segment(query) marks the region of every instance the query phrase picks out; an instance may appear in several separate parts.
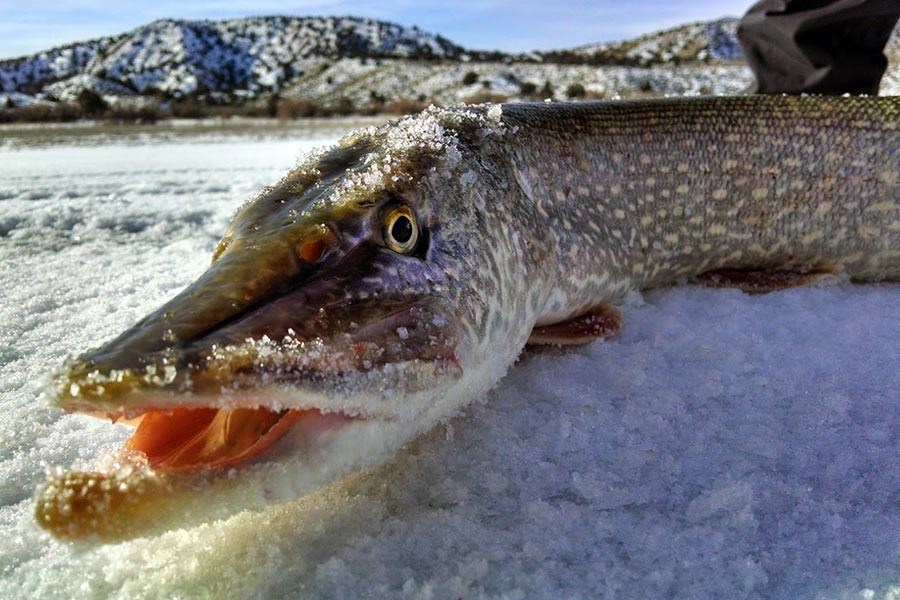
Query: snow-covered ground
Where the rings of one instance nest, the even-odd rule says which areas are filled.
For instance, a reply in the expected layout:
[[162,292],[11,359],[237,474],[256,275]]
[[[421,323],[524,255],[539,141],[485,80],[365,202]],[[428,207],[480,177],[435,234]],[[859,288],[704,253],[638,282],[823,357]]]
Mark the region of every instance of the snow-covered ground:
[[87,464],[102,448],[113,448],[127,437],[127,428],[45,408],[40,395],[49,371],[62,360],[118,333],[200,274],[235,207],[284,172],[301,152],[336,132],[297,131],[295,137],[267,135],[252,127],[246,136],[185,129],[182,135],[97,136],[53,134],[53,144],[42,144],[40,135],[0,131],[10,142],[0,146],[0,583],[1,598],[195,597],[614,598],[896,598],[900,593],[900,358],[900,286],[829,285],[753,297],[735,291],[682,287],[635,296],[624,309],[625,327],[619,339],[574,350],[528,351],[497,389],[458,418],[413,442],[387,465],[291,503],[156,537],[108,546],[76,547],[56,542],[34,525],[30,498],[47,465]]

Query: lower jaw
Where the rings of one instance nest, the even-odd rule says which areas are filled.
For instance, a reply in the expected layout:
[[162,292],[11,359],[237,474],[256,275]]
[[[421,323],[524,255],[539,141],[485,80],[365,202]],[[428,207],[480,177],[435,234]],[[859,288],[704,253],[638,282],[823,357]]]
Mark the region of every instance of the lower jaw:
[[[280,477],[275,483],[269,477],[273,471],[265,468],[268,462],[288,464],[300,457],[306,465],[318,467],[336,454],[328,446],[358,419],[339,413],[323,413],[316,409],[275,411],[257,408],[249,409],[180,408],[169,411],[149,411],[130,421],[138,426],[120,454],[108,457],[91,471],[52,471],[36,497],[35,517],[40,526],[61,539],[111,542],[160,532],[231,515],[239,509],[259,509],[274,502],[291,499],[350,471],[340,462],[335,469],[313,469],[283,490]],[[248,479],[233,477],[239,472],[247,474]]]

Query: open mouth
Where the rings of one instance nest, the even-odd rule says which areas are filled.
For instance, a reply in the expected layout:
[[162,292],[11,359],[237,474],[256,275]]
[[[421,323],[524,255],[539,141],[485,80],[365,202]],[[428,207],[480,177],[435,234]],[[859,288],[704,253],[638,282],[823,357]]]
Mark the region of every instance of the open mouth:
[[[316,409],[286,409],[278,411],[261,408],[177,408],[170,410],[151,410],[128,422],[137,426],[120,453],[103,456],[95,467],[86,471],[51,469],[36,498],[35,517],[41,526],[58,537],[70,540],[98,539],[111,541],[159,532],[176,524],[180,526],[233,514],[231,507],[252,500],[258,490],[254,487],[229,486],[237,471],[253,473],[254,481],[267,481],[264,474],[273,472],[258,459],[263,455],[312,465],[330,456],[327,449],[334,439],[356,422],[378,423],[374,420],[354,418],[338,412],[322,412]],[[270,490],[261,492],[256,502],[268,505]],[[255,470],[247,465],[260,462],[263,470]],[[240,500],[229,502],[229,493]],[[281,442],[285,445],[271,452]]]
[[321,412],[314,410],[284,410],[276,412],[263,408],[236,408],[232,409],[198,408],[189,409],[182,408],[169,411],[150,411],[135,420],[138,424],[135,431],[124,447],[142,454],[154,469],[169,471],[183,471],[201,469],[223,469],[237,467],[263,454],[290,430],[299,420],[314,421],[321,418]]
[[430,335],[431,345],[425,345],[412,333],[431,329],[393,318],[360,332],[372,331],[385,340],[385,327],[393,332],[396,341],[378,344],[356,337],[341,345],[340,349],[326,352],[320,343],[307,344],[290,340],[277,343],[251,341],[237,347],[226,347],[204,359],[200,367],[174,369],[171,381],[159,376],[166,368],[152,365],[143,372],[133,369],[102,373],[79,367],[62,374],[57,386],[59,404],[66,409],[118,420],[137,427],[124,448],[144,456],[148,465],[157,471],[172,472],[231,469],[269,455],[271,450],[286,434],[300,430],[311,432],[330,427],[336,419],[391,418],[391,409],[381,393],[395,396],[432,387],[447,377],[457,377],[460,369],[453,353],[455,344],[434,343],[437,337]]
[[[191,368],[180,368],[152,363],[141,369],[100,370],[90,363],[76,359],[55,381],[56,401],[64,410],[123,420],[136,428],[120,453],[104,457],[88,471],[51,471],[36,500],[36,519],[43,528],[65,539],[122,539],[167,528],[166,524],[196,522],[233,513],[227,500],[234,494],[235,505],[269,503],[270,490],[234,482],[261,481],[289,465],[302,475],[294,483],[272,483],[272,489],[328,481],[330,472],[346,472],[352,459],[364,463],[368,456],[329,451],[336,440],[354,440],[360,432],[378,432],[398,421],[411,420],[433,393],[461,377],[452,331],[434,327],[435,319],[412,321],[390,318],[361,331],[349,344],[311,342],[311,346],[256,341],[223,350]],[[380,338],[379,353],[372,355],[376,345],[366,339],[370,333]],[[387,340],[385,329],[394,334],[396,341]],[[368,433],[357,443],[372,443]],[[216,497],[214,507],[207,493]]]
[[421,307],[405,306],[355,329],[353,335],[342,334],[327,342],[287,336],[281,341],[247,339],[246,343],[193,353],[181,351],[180,360],[170,366],[151,362],[142,368],[99,370],[94,362],[78,359],[56,380],[57,404],[69,411],[85,412],[137,426],[124,449],[144,456],[151,469],[164,472],[232,469],[269,455],[273,447],[289,432],[296,436],[332,427],[334,422],[378,416],[390,418],[389,402],[377,401],[380,385],[394,395],[430,388],[448,376],[457,377],[460,370],[455,358],[456,341],[446,324]]

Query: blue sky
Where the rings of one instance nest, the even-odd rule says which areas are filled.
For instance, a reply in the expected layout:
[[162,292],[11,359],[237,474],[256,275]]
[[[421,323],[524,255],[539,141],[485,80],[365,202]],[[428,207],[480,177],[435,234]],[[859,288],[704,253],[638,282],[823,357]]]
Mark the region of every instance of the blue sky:
[[360,15],[414,25],[445,36],[469,48],[518,51],[567,47],[600,41],[616,40],[690,21],[710,19],[728,15],[739,16],[752,2],[748,0],[357,0],[287,0],[275,1],[225,0],[195,1],[159,0],[152,2],[125,0],[78,0],[54,2],[39,0],[0,0],[0,58],[19,56],[73,41],[120,33],[159,18],[203,18],[216,19],[269,14],[309,15]]

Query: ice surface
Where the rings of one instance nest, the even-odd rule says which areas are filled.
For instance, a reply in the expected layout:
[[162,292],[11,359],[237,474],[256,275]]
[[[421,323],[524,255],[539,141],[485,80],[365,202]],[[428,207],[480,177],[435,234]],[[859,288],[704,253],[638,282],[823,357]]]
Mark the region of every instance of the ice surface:
[[33,525],[30,496],[46,465],[85,463],[125,439],[127,428],[47,409],[39,398],[48,372],[66,356],[106,340],[161,303],[202,272],[234,208],[264,185],[279,180],[302,148],[325,141],[183,135],[124,142],[0,149],[0,521],[0,598],[188,597],[625,598],[664,597],[880,598],[900,594],[900,442],[894,432],[900,416],[900,287],[832,285],[753,297],[731,290],[677,288],[634,297],[625,308],[621,338],[580,349],[528,351],[495,391],[461,416],[411,444],[387,465],[288,504],[153,538],[100,547],[74,547],[54,541]]

